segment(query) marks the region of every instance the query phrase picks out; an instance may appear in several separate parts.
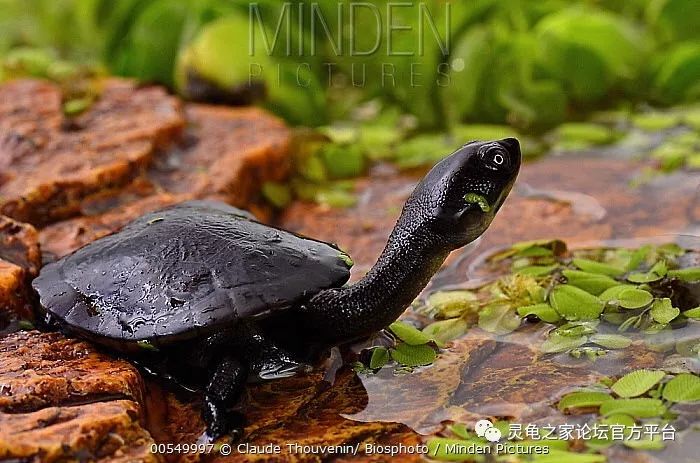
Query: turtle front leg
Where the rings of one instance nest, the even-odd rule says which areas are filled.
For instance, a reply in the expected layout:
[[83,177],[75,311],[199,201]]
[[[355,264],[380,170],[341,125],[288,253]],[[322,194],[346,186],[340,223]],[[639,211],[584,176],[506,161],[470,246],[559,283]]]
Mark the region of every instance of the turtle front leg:
[[230,410],[239,400],[245,388],[247,382],[249,371],[248,365],[233,357],[225,356],[216,365],[205,389],[204,404],[202,414],[207,427],[206,439],[211,442],[227,434],[231,435],[234,441],[242,436],[245,420],[242,414]]
[[298,373],[305,373],[314,369],[306,361],[283,344],[278,344],[277,339],[270,338],[263,329],[253,323],[241,324],[237,325],[235,334],[232,338],[238,340],[234,346],[237,355],[248,360],[250,367],[250,374],[254,375],[263,380],[278,379],[293,376]]

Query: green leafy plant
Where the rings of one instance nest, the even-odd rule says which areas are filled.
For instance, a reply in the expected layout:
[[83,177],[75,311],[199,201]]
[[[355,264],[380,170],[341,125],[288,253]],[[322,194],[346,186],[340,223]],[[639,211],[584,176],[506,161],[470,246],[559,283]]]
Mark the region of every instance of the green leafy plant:
[[[599,415],[598,422],[604,425],[622,427],[624,439],[622,443],[626,446],[634,449],[661,450],[666,446],[659,436],[634,435],[632,428],[640,423],[650,423],[659,426],[670,424],[677,414],[669,412],[669,408],[678,403],[700,402],[700,376],[690,373],[668,374],[664,371],[643,369],[629,372],[608,386],[601,385],[605,390],[581,390],[566,394],[558,401],[558,409],[565,413],[574,413],[595,411]],[[598,443],[601,448],[617,443],[611,439]]]
[[[539,321],[552,325],[540,348],[544,354],[568,353],[577,358],[596,359],[610,350],[626,349],[638,340],[651,346],[658,342],[657,335],[700,316],[699,309],[680,310],[671,298],[671,288],[683,281],[694,282],[699,277],[697,268],[678,268],[677,259],[686,252],[676,245],[644,246],[634,249],[612,249],[568,251],[563,242],[557,240],[519,243],[489,258],[493,265],[510,267],[511,273],[475,290],[460,290],[434,293],[416,310],[438,319],[423,330],[440,338],[441,343],[455,339],[475,325],[485,330],[502,336],[520,328],[523,319],[533,323]],[[678,349],[686,349],[685,344],[678,344]]]
[[388,329],[397,339],[395,345],[388,348],[381,346],[372,348],[368,365],[358,364],[356,370],[361,371],[375,371],[385,367],[391,359],[396,363],[397,367],[403,371],[413,368],[432,364],[437,357],[436,347],[441,346],[442,342],[427,332],[422,331],[403,321],[396,321],[390,325]]

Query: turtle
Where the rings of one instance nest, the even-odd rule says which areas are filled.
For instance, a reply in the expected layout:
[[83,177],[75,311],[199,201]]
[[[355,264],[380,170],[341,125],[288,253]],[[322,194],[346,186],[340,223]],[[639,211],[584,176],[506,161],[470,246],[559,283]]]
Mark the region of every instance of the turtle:
[[174,377],[198,378],[203,395],[202,414],[210,440],[242,433],[245,418],[236,409],[248,381],[273,379],[307,371],[330,348],[366,338],[393,323],[426,286],[450,253],[483,235],[506,199],[518,175],[521,161],[520,145],[515,137],[492,141],[468,142],[436,164],[417,185],[406,202],[385,247],[374,266],[354,284],[348,285],[352,260],[339,247],[262,223],[249,213],[221,202],[201,200],[183,202],[139,217],[116,232],[92,242],[59,260],[45,265],[32,283],[47,321],[69,335],[79,336],[140,362],[159,362]]

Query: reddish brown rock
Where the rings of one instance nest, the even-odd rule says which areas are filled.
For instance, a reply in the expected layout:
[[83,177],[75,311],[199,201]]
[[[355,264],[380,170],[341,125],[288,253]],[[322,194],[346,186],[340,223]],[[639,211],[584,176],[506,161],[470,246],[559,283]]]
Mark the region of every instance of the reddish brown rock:
[[100,402],[68,407],[50,407],[28,413],[10,414],[0,412],[0,459],[13,459],[32,462],[43,463],[77,461],[106,462],[112,463],[123,462],[139,462],[148,463],[161,461],[159,457],[151,452],[152,439],[147,431],[142,428],[139,422],[139,406],[131,401],[120,400],[108,402]]
[[0,339],[0,384],[2,388],[0,395],[0,411],[9,412],[25,412],[38,410],[44,407],[80,403],[119,398],[142,402],[142,380],[137,370],[128,362],[115,359],[98,351],[91,345],[83,341],[67,338],[58,333],[42,333],[33,332],[17,332]]
[[[268,444],[279,445],[282,453],[273,455],[250,452],[238,452],[236,447],[230,456],[215,455],[205,460],[220,463],[247,462],[319,462],[326,461],[322,453],[302,453],[304,446],[332,445],[336,446],[360,444],[358,454],[337,455],[340,461],[387,461],[386,455],[364,453],[365,444],[371,444],[415,446],[421,442],[421,438],[407,427],[396,423],[384,422],[361,422],[348,419],[342,415],[360,412],[367,403],[367,396],[359,379],[350,368],[340,370],[332,387],[322,380],[323,374],[320,370],[307,375],[248,385],[245,409],[247,421],[246,436],[240,440],[254,448],[262,448]],[[204,424],[199,417],[200,401],[184,402],[155,385],[148,385],[148,426],[157,442],[194,443],[204,430]],[[390,460],[412,462],[422,461],[420,457],[403,453]],[[289,448],[286,444],[297,444],[299,448]],[[174,458],[170,461],[191,461]]]
[[14,264],[20,267],[26,272],[28,277],[35,277],[38,273],[41,263],[41,255],[38,243],[38,235],[34,227],[28,224],[21,223],[4,216],[0,216],[0,259]]
[[0,216],[0,321],[10,319],[25,319],[29,320],[33,319],[32,298],[32,293],[29,286],[31,279],[37,275],[41,264],[41,255],[39,249],[37,231],[30,225],[21,223],[4,216]]
[[291,133],[281,120],[258,108],[231,108],[193,104],[186,107],[188,130],[180,147],[164,153],[146,175],[159,189],[174,193],[185,193],[197,198],[218,197],[238,207],[246,207],[255,199],[263,182],[283,180],[288,174],[291,160],[288,154]]
[[130,221],[148,212],[159,209],[190,198],[186,195],[173,195],[166,193],[160,193],[134,200],[118,206],[104,213],[90,216],[84,216],[55,223],[41,230],[40,235],[43,250],[57,257],[61,257],[97,239],[117,231]]
[[175,147],[160,154],[152,166],[128,186],[115,192],[107,191],[85,198],[81,203],[81,216],[47,226],[41,232],[42,249],[60,257],[96,239],[118,230],[130,221],[148,212],[189,199],[216,199],[260,213],[261,209],[257,206],[259,190],[264,182],[282,180],[289,172],[288,146],[291,133],[280,120],[255,107],[237,109],[200,105],[189,105],[186,110],[189,125],[184,139]]
[[0,338],[0,458],[14,458],[40,462],[84,460],[97,461],[160,461],[150,453],[151,436],[141,425],[142,418],[143,384],[138,371],[126,361],[114,359],[98,351],[86,342],[67,338],[57,333],[19,332]]
[[0,213],[38,226],[77,214],[81,198],[100,190],[114,188],[129,182],[150,162],[156,150],[169,145],[182,129],[184,120],[179,101],[158,87],[138,87],[129,81],[109,79],[104,81],[99,100],[83,114],[70,121],[63,116],[60,89],[51,83],[32,80],[18,80],[0,86],[0,169]]

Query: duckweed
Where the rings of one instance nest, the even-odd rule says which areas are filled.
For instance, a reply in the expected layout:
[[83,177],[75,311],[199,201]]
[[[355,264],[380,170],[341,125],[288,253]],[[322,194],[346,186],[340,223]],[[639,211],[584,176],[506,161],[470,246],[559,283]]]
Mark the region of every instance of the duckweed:
[[553,308],[564,318],[568,320],[593,320],[598,318],[603,311],[604,307],[604,303],[594,295],[587,292],[575,286],[568,284],[563,284],[555,287],[550,294],[549,301]]
[[396,364],[396,371],[408,371],[415,367],[433,364],[438,354],[433,346],[443,346],[442,342],[431,335],[429,331],[424,332],[403,321],[395,321],[388,328],[397,340],[394,346],[389,348],[379,346],[372,348],[368,363],[364,364],[359,361],[354,370],[360,373],[370,373],[385,367],[392,359]]
[[579,391],[567,395],[559,401],[558,406],[560,411],[565,412],[572,408],[582,408],[599,407],[605,402],[614,399],[608,392],[590,391]]
[[373,370],[381,368],[387,364],[389,360],[389,352],[386,348],[382,347],[378,347],[372,350],[372,354],[369,365],[369,368]]
[[432,340],[428,335],[409,324],[401,321],[398,321],[391,324],[389,328],[400,340],[409,345],[419,345],[426,344]]

